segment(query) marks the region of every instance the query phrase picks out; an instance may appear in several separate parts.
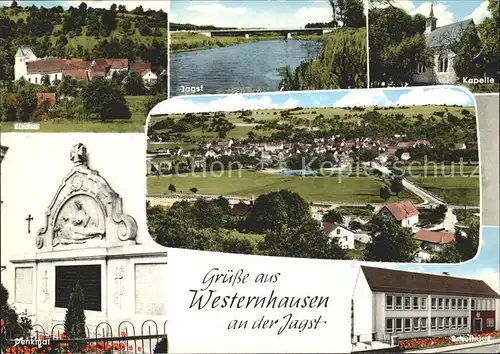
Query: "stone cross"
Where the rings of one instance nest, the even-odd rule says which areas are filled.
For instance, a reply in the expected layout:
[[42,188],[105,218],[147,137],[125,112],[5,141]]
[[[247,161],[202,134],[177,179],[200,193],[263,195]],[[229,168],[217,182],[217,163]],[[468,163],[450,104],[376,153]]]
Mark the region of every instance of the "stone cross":
[[115,279],[116,284],[115,297],[114,295],[115,304],[121,309],[122,306],[121,301],[121,296],[122,296],[124,292],[123,285],[123,274],[124,270],[123,266],[116,268],[116,275],[114,279]]
[[43,283],[42,290],[45,296],[44,297],[44,302],[48,301],[49,296],[48,283],[48,279],[47,270],[45,270],[43,279]]
[[28,232],[29,234],[31,230],[30,228],[30,224],[33,219],[33,218],[30,213],[29,216],[25,219],[28,223]]
[[72,150],[70,154],[70,160],[76,165],[86,165],[88,161],[87,150],[85,146],[81,143],[77,143],[79,144],[74,145]]

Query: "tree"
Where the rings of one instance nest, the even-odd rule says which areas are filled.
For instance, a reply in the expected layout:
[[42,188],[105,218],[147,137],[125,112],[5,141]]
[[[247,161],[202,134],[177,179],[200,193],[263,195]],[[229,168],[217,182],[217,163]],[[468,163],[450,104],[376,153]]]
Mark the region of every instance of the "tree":
[[121,21],[120,24],[120,30],[125,34],[130,34],[132,27],[132,22],[130,18],[127,17]]
[[385,187],[381,187],[379,191],[380,198],[383,199],[385,203],[391,197],[391,193],[390,189],[386,186]]
[[479,241],[480,227],[478,222],[471,220],[466,228],[457,228],[455,235],[455,242],[457,250],[461,258],[461,262],[464,262],[470,260],[475,257],[479,249]]
[[398,196],[399,196],[399,192],[400,194],[404,189],[403,183],[401,177],[393,177],[390,182],[390,190]]
[[485,60],[483,69],[485,74],[492,77],[498,77],[500,72],[499,71],[500,65],[499,61],[500,43],[498,39],[500,23],[498,0],[488,0],[488,11],[490,12],[491,16],[485,19],[478,27],[481,37],[482,48],[481,53]]
[[368,243],[363,251],[363,260],[368,261],[395,262],[414,262],[419,247],[417,243],[413,238],[413,233],[411,228],[405,228],[399,225],[391,219],[383,216],[377,216],[373,219],[369,234],[372,240]]
[[65,98],[71,97],[73,98],[77,96],[78,88],[78,84],[77,80],[73,78],[74,77],[68,75],[64,79],[63,77],[57,88],[57,92],[59,97],[67,97]]
[[124,87],[126,91],[129,95],[144,95],[144,93],[148,91],[147,90],[142,79],[139,74],[133,72],[129,74],[129,76],[125,78],[125,82]]
[[326,222],[337,224],[342,224],[344,223],[344,219],[341,213],[338,211],[334,209],[331,209],[333,210],[329,210],[326,214],[323,215],[323,221]]
[[176,188],[175,185],[171,184],[170,184],[168,188],[168,189],[171,193],[176,192]]
[[[64,324],[65,332],[69,339],[73,339],[86,338],[86,317],[84,311],[84,295],[83,290],[80,286],[79,282],[77,282],[70,296],[69,302],[65,318]],[[75,344],[71,345],[73,351],[78,351],[82,349],[82,344]]]
[[483,77],[483,64],[480,59],[481,49],[481,42],[475,25],[472,22],[467,28],[462,36],[458,41],[451,43],[450,48],[456,55],[453,61],[453,67],[457,75],[460,79],[463,77]]
[[42,75],[41,82],[42,84],[48,87],[50,86],[50,79],[49,75],[44,75],[43,77]]
[[194,194],[196,194],[198,191],[198,189],[194,187],[189,189],[191,190],[190,191]]
[[347,259],[347,254],[346,250],[341,248],[336,237],[330,240],[328,236],[322,231],[318,222],[312,219],[310,219],[302,225],[296,231],[285,227],[278,231],[270,231],[265,234],[264,241],[258,246],[265,254],[271,256],[328,259]]
[[341,3],[339,0],[339,5],[342,4],[342,6],[339,6],[341,13],[341,19],[343,23],[343,27],[357,28],[366,27],[366,17],[364,13],[364,5],[362,0],[343,0]]
[[82,89],[82,96],[86,110],[91,113],[97,114],[101,120],[120,119],[129,119],[131,115],[122,91],[114,84],[103,78],[94,78]]

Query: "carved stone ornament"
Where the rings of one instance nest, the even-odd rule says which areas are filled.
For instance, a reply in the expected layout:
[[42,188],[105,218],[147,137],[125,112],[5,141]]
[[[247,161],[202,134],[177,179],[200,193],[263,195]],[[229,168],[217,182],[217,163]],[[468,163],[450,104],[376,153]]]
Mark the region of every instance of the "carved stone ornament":
[[89,168],[88,163],[87,148],[81,143],[74,145],[69,158],[75,165],[71,171],[64,179],[46,212],[46,225],[37,232],[36,245],[38,249],[49,248],[68,245],[81,244],[116,246],[122,241],[128,241],[135,240],[137,233],[137,223],[131,216],[123,214],[121,198],[98,172]]

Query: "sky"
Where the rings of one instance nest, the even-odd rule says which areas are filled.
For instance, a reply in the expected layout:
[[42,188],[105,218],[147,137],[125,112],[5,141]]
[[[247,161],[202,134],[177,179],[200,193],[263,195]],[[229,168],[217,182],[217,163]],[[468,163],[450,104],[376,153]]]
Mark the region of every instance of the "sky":
[[[88,1],[84,1],[89,7],[98,8],[110,8],[112,4],[121,5],[125,5],[128,10],[132,10],[137,7],[142,5],[145,10],[151,9],[153,10],[157,10],[161,9],[166,12],[169,12],[170,5],[170,1],[148,0],[149,1],[119,0],[114,1],[102,0],[92,0]],[[79,6],[82,1],[31,1],[17,0],[18,4],[24,7],[28,7],[32,5],[41,6],[48,8],[56,6],[61,6],[65,8],[71,6],[75,7]],[[11,4],[11,0],[0,0],[0,6],[9,5]]]
[[[484,19],[490,15],[487,9],[488,0],[460,0],[440,1],[436,0],[434,3],[434,15],[437,19],[437,26],[439,27],[466,19],[472,18],[476,24],[481,23]],[[431,1],[413,0],[414,1],[400,0],[396,0],[395,5],[405,10],[412,15],[419,13],[427,17],[430,13]]]
[[245,109],[282,109],[300,107],[306,108],[367,106],[426,105],[430,104],[443,105],[475,106],[474,99],[470,93],[462,88],[449,86],[436,86],[425,88],[367,89],[353,90],[309,91],[224,95],[178,96],[162,102],[153,108],[151,115],[171,113],[230,111]]
[[176,23],[189,23],[197,25],[212,25],[220,27],[232,27],[245,28],[262,27],[266,28],[295,27],[304,27],[307,23],[322,22],[330,22],[332,18],[332,10],[327,0],[249,0],[228,0],[218,1],[204,0],[200,1],[190,0],[172,0],[171,5],[170,21]]

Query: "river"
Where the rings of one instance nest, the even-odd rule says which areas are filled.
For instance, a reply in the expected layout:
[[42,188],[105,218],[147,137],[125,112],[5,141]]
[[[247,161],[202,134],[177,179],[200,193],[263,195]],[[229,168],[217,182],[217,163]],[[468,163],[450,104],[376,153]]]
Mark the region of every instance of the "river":
[[219,94],[239,92],[259,92],[278,91],[281,78],[279,74],[279,68],[289,66],[293,69],[299,66],[302,61],[306,61],[316,57],[320,54],[322,47],[322,41],[304,40],[270,40],[230,46],[175,53],[170,53],[170,83],[171,97],[186,94],[181,87],[198,87],[196,94]]

